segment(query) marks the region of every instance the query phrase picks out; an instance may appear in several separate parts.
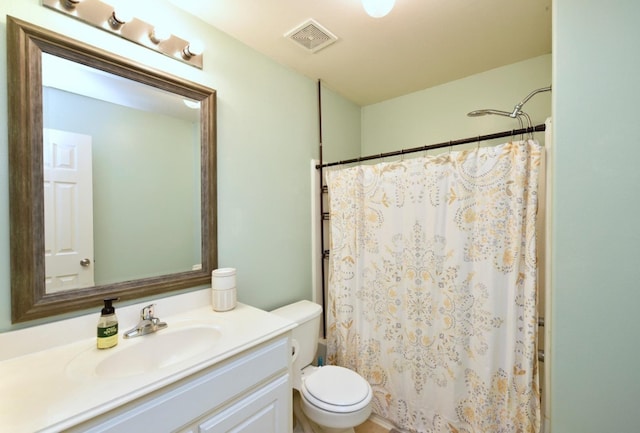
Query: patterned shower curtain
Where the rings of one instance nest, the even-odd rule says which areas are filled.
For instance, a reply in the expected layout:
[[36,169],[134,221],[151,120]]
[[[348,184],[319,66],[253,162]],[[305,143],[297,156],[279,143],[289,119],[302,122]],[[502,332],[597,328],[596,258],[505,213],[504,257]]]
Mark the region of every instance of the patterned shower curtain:
[[542,147],[530,140],[395,162],[327,171],[331,222],[328,302],[328,362],[354,369],[369,381],[374,391],[373,412],[414,433],[538,433],[540,425],[540,403],[537,368],[536,253],[537,180]]

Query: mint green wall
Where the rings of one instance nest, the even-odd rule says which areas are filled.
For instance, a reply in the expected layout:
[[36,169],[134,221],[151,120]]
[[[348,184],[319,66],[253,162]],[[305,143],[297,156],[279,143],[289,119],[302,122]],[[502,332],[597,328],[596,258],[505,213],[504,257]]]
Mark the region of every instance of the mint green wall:
[[[199,70],[42,7],[39,0],[5,0],[0,3],[0,82],[6,83],[6,14],[10,15],[136,60],[143,64],[217,89],[218,107],[218,200],[219,267],[233,266],[238,269],[238,296],[240,301],[268,309],[296,300],[311,297],[311,263],[310,160],[318,157],[318,122],[317,81],[302,76],[270,60],[219,31],[163,2],[154,2],[153,14],[171,23],[172,32],[186,39],[199,38],[205,43],[204,70]],[[3,90],[0,94],[0,331],[16,328],[10,324],[9,240],[7,154],[7,94]],[[360,124],[347,125],[339,122],[327,129],[346,128],[344,136],[358,136]],[[344,110],[352,105],[333,94],[323,105],[323,110],[331,111],[332,100]],[[140,17],[151,22],[151,17]]]
[[634,433],[640,430],[639,414],[640,386],[638,367],[640,359],[638,310],[640,303],[640,230],[637,217],[640,212],[640,143],[638,109],[640,98],[640,25],[640,2],[629,0],[606,2],[591,0],[556,0],[554,5],[553,46],[554,83],[555,197],[554,207],[552,321],[552,378],[551,415],[552,433]]
[[322,84],[322,120],[323,162],[332,162],[339,161],[356,157],[360,154],[361,138],[361,107],[343,98]]
[[[514,106],[535,89],[551,85],[551,55],[545,55],[499,68],[362,108],[362,155],[372,155],[395,150],[419,147],[430,144],[518,128],[518,122],[512,118],[493,115],[473,118],[465,116],[468,112],[486,107],[510,112]],[[534,124],[543,123],[550,114],[551,97],[549,92],[536,95],[522,109],[531,116]]]
[[[47,87],[43,92],[43,126],[92,136],[94,267],[94,281],[98,285],[191,270],[194,265],[201,263],[200,210],[200,160],[200,139],[196,122],[131,108]],[[82,107],[70,117],[68,107]]]

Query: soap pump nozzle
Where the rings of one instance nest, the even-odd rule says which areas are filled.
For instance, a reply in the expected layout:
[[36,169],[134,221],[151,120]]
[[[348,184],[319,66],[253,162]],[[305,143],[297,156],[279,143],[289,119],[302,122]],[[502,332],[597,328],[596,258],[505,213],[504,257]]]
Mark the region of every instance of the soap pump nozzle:
[[108,298],[103,300],[104,304],[104,306],[101,311],[101,315],[108,315],[113,314],[115,313],[115,309],[113,306],[113,302],[119,300],[119,298]]

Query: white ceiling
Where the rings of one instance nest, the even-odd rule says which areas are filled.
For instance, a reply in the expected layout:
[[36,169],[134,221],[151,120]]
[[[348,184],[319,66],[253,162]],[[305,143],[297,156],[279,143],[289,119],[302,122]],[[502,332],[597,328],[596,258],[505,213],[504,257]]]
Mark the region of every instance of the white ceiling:
[[[324,85],[359,105],[364,106],[551,52],[551,0],[397,0],[394,9],[385,17],[377,19],[369,17],[364,11],[359,0],[168,0],[174,5],[196,16],[278,62],[313,79],[321,79]],[[338,37],[338,41],[319,51],[312,53],[283,36],[311,18]]]

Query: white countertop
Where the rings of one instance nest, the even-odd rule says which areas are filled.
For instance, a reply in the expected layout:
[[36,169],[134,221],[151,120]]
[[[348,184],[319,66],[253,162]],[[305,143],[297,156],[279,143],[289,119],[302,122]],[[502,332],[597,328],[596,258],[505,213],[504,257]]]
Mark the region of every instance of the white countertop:
[[132,305],[116,311],[119,321],[120,339],[117,347],[105,350],[96,349],[95,331],[99,313],[11,332],[0,334],[0,431],[16,433],[25,432],[57,432],[92,418],[208,367],[292,329],[295,324],[281,317],[243,304],[228,312],[214,312],[210,305],[210,290],[203,290],[152,302],[156,304],[156,315],[170,326],[158,332],[170,332],[172,323],[176,326],[187,321],[201,321],[215,323],[221,330],[221,336],[209,350],[187,360],[148,373],[119,377],[107,377],[71,372],[69,366],[72,360],[90,351],[92,357],[105,357],[127,348],[127,345],[143,343],[146,336],[126,340],[122,338],[123,332],[137,324],[140,309],[149,303]]

